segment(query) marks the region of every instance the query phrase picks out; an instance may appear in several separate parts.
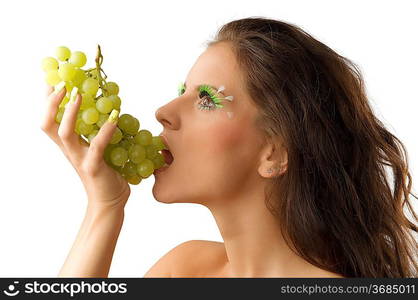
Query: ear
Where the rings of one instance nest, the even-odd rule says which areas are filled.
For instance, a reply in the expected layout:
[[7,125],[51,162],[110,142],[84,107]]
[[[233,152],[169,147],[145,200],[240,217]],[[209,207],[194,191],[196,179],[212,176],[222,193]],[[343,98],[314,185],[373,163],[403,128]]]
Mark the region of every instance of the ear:
[[265,178],[270,178],[278,176],[284,173],[287,169],[288,157],[288,153],[286,147],[284,147],[282,143],[275,143],[272,141],[266,144],[262,149],[260,153],[260,161],[258,169],[258,173]]

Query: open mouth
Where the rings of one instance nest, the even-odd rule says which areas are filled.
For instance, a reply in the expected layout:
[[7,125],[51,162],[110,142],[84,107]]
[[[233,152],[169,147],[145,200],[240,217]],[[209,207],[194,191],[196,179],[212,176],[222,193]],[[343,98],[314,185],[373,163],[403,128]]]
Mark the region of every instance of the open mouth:
[[165,149],[164,148],[161,152],[161,154],[162,154],[167,165],[171,165],[172,161],[173,163],[174,158],[170,151]]

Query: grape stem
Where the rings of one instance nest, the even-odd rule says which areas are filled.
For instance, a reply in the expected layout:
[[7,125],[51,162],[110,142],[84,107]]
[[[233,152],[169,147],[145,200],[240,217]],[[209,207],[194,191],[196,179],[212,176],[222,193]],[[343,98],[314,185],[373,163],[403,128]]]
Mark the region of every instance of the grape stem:
[[[107,93],[107,89],[105,88],[107,84],[106,80],[104,80],[108,77],[101,67],[103,60],[103,55],[102,55],[100,46],[98,43],[98,47],[97,54],[95,60],[96,64],[96,68],[92,68],[91,70],[97,70],[98,82],[103,94],[95,98],[97,99],[103,96],[104,94],[106,97]],[[103,77],[102,75],[103,72]]]

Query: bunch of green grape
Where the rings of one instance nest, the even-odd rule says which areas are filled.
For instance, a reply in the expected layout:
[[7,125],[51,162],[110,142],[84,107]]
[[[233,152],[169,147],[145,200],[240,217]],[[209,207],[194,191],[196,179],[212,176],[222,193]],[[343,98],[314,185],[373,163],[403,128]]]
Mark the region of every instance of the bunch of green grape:
[[[75,97],[77,93],[81,93],[82,99],[76,122],[75,132],[90,144],[100,128],[108,119],[110,113],[114,110],[120,111],[121,101],[119,95],[119,87],[116,82],[106,81],[107,76],[101,67],[103,58],[99,44],[95,62],[96,66],[89,69],[83,69],[87,61],[86,55],[80,51],[71,52],[67,47],[61,46],[56,49],[55,57],[47,57],[42,60],[42,68],[45,72],[45,81],[57,91],[65,86],[67,92],[59,106],[55,121],[60,123],[67,104],[71,96]],[[160,150],[167,149],[160,136],[153,136],[151,132],[145,129],[140,130],[140,121],[130,114],[122,114],[117,121],[117,126],[109,144],[105,147],[104,158],[105,162],[116,170],[131,184],[139,184],[143,178],[149,177],[155,170],[165,166],[165,160]]]

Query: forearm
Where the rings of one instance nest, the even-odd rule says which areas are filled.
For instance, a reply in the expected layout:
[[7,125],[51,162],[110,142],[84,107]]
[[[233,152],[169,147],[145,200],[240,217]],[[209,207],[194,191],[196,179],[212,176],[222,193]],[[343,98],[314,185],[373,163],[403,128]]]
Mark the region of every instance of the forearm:
[[109,271],[118,237],[123,223],[124,215],[124,208],[96,208],[88,207],[80,229],[65,262],[60,271],[58,277],[107,277]]

